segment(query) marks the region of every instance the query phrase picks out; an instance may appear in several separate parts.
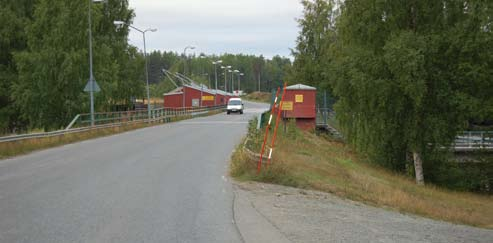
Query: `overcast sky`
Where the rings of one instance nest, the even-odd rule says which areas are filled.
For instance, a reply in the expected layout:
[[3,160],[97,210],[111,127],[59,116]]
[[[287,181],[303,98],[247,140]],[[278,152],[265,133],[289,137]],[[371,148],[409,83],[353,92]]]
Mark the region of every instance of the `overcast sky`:
[[[290,57],[290,48],[294,48],[296,38],[298,34],[298,26],[296,19],[302,16],[302,7],[299,0],[129,0],[131,8],[135,10],[136,15],[133,26],[143,29],[148,28],[158,28],[157,32],[146,34],[147,50],[175,51],[181,53],[187,45],[197,46],[196,50],[188,50],[187,53],[202,53],[209,54],[238,53],[262,55],[269,58],[275,55]],[[130,44],[143,48],[142,35],[135,31],[131,31],[129,38]]]

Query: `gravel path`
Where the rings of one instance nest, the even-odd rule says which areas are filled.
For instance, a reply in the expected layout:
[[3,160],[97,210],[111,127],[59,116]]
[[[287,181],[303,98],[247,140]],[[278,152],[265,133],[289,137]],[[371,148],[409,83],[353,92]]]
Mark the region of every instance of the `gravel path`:
[[[289,241],[294,242],[448,242],[493,242],[493,230],[489,230],[428,219],[416,216],[402,214],[398,212],[372,207],[353,201],[341,199],[331,194],[320,192],[273,185],[250,182],[235,182],[235,192],[238,198],[244,205],[249,205],[274,228],[278,230],[282,237],[279,242]],[[243,230],[240,223],[240,230]]]

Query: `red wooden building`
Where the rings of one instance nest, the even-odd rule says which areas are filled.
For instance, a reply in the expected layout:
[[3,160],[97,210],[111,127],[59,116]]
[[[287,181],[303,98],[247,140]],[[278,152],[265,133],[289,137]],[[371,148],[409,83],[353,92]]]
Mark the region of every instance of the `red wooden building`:
[[[184,85],[164,95],[164,107],[171,108],[194,107],[204,107],[218,105],[226,104],[229,99],[233,95],[223,91],[217,90],[211,90],[203,86],[194,86]],[[215,104],[215,99],[218,101]]]
[[297,84],[290,86],[286,87],[286,93],[284,97],[283,108],[282,106],[283,114],[283,118],[292,118],[296,120],[297,126],[303,129],[309,130],[310,129],[315,129],[316,125],[316,89],[317,88],[301,84]]

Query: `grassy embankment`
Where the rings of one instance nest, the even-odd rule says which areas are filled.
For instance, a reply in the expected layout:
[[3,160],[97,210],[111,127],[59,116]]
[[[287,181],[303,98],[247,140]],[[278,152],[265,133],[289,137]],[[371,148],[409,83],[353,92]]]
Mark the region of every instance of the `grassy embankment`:
[[[354,152],[345,144],[333,141],[329,138],[317,136],[315,134],[301,131],[292,125],[288,125],[287,133],[283,133],[280,128],[273,158],[273,162],[266,170],[265,166],[261,173],[257,175],[256,170],[257,161],[253,161],[242,149],[237,149],[232,158],[231,175],[239,180],[251,180],[317,190],[328,192],[339,196],[371,205],[423,216],[435,219],[493,229],[493,197],[463,192],[456,192],[429,185],[420,187],[416,185],[413,179],[394,173],[370,163]],[[263,132],[250,128],[249,137],[247,145],[254,152],[259,152]]]
[[[102,128],[81,132],[49,137],[43,138],[35,138],[9,142],[0,142],[0,159],[3,159],[32,152],[38,150],[60,146],[66,144],[73,143],[96,138],[101,137],[108,136],[129,131],[151,126],[160,125],[163,123],[157,122],[149,124],[150,123],[132,123],[116,127],[106,128]],[[170,122],[173,122],[193,118],[187,115],[179,117],[171,118]],[[222,112],[221,110],[210,112],[201,116],[213,115]]]
[[257,92],[257,91],[248,94],[244,96],[242,96],[242,100],[243,99],[256,102],[270,103],[272,94],[268,92]]

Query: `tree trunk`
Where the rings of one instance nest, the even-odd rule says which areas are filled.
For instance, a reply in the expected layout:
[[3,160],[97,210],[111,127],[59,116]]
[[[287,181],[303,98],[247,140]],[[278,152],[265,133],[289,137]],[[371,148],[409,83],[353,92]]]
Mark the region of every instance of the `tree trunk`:
[[424,178],[423,173],[422,160],[420,155],[418,152],[414,151],[413,153],[414,163],[416,178],[416,183],[419,185],[424,185]]

